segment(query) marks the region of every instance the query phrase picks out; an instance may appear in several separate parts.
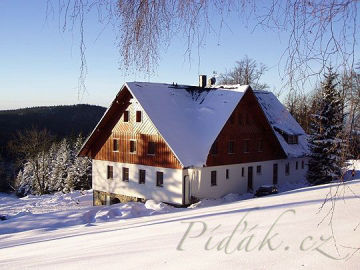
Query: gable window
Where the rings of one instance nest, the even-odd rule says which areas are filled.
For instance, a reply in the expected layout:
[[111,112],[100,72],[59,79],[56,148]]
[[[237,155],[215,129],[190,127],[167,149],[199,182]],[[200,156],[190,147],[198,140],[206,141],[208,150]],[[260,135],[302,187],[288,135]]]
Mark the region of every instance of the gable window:
[[233,141],[229,141],[228,146],[228,154],[234,154],[235,152],[235,142]]
[[129,122],[129,111],[127,110],[125,111],[124,112],[124,122]]
[[304,160],[302,160],[301,164],[301,168],[304,169]]
[[238,125],[242,126],[243,124],[242,114],[238,114]]
[[217,184],[217,175],[216,171],[211,171],[211,186],[216,186]]
[[141,122],[142,120],[142,112],[140,111],[136,111],[136,122]]
[[139,184],[145,184],[145,180],[146,172],[145,170],[139,169]]
[[226,179],[229,179],[229,169],[226,169]]
[[136,153],[136,140],[130,140],[130,153]]
[[107,179],[113,179],[113,166],[108,165],[107,168]]
[[119,139],[113,139],[113,150],[114,152],[118,152],[119,150]]
[[244,167],[242,167],[241,172],[241,176],[244,177]]
[[285,166],[285,175],[289,175],[290,173],[290,166],[288,162]]
[[261,169],[262,171],[261,165],[258,165],[256,168],[256,170],[257,174],[261,174]]
[[298,170],[298,161],[296,161],[296,170]]
[[211,147],[210,153],[213,155],[216,155],[218,152],[217,146],[217,142],[215,141]]
[[163,187],[163,172],[159,172],[159,170],[156,174],[156,186],[161,187]]
[[248,153],[249,151],[249,140],[244,140],[243,147],[243,151],[244,153]]
[[148,150],[147,154],[150,155],[155,155],[155,153],[156,143],[154,142],[148,142]]
[[257,145],[257,150],[258,152],[262,152],[263,150],[263,140],[261,139],[259,139]]
[[129,168],[123,167],[122,170],[122,180],[125,182],[129,182]]

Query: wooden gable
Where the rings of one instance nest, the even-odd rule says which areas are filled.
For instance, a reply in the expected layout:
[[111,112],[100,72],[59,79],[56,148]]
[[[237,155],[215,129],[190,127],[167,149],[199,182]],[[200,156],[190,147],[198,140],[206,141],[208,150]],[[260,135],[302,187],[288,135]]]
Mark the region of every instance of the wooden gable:
[[206,166],[215,166],[231,164],[254,162],[287,158],[257,100],[251,88],[245,94],[234,110],[231,116],[226,123],[214,143],[207,158]]
[[[96,129],[83,149],[79,155],[87,155],[94,159],[125,163],[137,164],[160,167],[171,168],[182,168],[181,164],[176,157],[165,141],[159,133],[149,117],[138,102],[133,97],[125,86],[115,100]],[[125,110],[128,112],[128,122],[124,121]],[[130,144],[137,149],[131,153]],[[116,143],[117,147],[113,148]],[[149,147],[153,149],[149,151]]]

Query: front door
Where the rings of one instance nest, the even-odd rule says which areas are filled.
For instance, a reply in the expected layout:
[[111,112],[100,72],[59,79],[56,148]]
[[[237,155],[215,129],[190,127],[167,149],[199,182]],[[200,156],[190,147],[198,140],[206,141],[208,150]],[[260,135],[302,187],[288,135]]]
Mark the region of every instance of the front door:
[[273,184],[276,185],[277,185],[278,181],[278,164],[273,164]]
[[253,190],[253,167],[248,167],[248,192],[252,192]]

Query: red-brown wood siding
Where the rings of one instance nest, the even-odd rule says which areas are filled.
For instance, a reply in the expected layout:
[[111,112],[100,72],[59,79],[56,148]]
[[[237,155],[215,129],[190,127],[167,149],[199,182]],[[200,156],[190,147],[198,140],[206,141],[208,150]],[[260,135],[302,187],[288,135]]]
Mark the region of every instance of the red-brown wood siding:
[[[214,166],[232,164],[253,162],[270,160],[281,159],[286,157],[267,120],[252,90],[248,90],[233,112],[233,119],[230,118],[224,126],[216,140],[217,146],[217,154],[214,155],[210,153],[207,158],[206,166]],[[228,153],[228,145],[229,141],[235,141],[235,153],[231,154]],[[248,140],[249,153],[244,153],[244,140]],[[263,141],[262,150],[260,153],[257,148],[259,139]],[[241,124],[239,124],[239,116],[241,116]],[[249,121],[245,121],[247,117]]]
[[[152,166],[178,169],[182,168],[181,164],[151,122],[148,116],[142,110],[142,122],[136,122],[136,111],[132,107],[131,109],[129,122],[124,122],[121,117],[123,114],[129,107],[132,96],[127,89],[123,89],[129,94],[123,94],[123,98],[119,101],[120,104],[124,104],[124,106],[118,108],[115,118],[117,122],[111,126],[107,132],[103,130],[90,150],[91,155],[93,159],[125,163],[138,164]],[[155,155],[147,155],[148,142],[156,142]],[[130,153],[130,140],[136,140],[136,153]],[[119,139],[119,151],[115,152],[113,150],[113,139]]]

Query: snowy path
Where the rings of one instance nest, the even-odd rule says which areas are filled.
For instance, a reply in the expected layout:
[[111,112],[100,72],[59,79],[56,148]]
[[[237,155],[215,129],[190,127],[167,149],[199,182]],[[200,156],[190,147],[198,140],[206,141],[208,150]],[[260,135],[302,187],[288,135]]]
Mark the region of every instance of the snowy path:
[[[15,233],[5,233],[10,225],[19,226],[22,217],[0,223],[0,269],[38,268],[47,269],[94,269],[114,267],[124,269],[299,269],[359,269],[360,261],[360,252],[354,254],[349,260],[339,259],[354,251],[343,247],[348,246],[360,247],[360,228],[354,231],[360,220],[360,199],[352,193],[360,194],[360,180],[355,180],[338,189],[340,195],[337,201],[333,221],[334,232],[339,250],[338,254],[332,240],[322,240],[332,235],[328,220],[317,226],[329,211],[330,203],[318,214],[319,209],[329,191],[336,192],[337,185],[329,185],[305,188],[273,196],[228,203],[215,206],[190,209],[157,209],[170,213],[127,219],[118,219],[124,212],[115,213],[113,221],[104,222],[107,218],[94,220],[86,224],[64,224],[67,226],[41,226]],[[85,208],[28,216],[22,222],[46,222],[45,218],[59,220],[71,217],[89,209]],[[238,228],[231,239],[230,236],[238,224]],[[156,210],[147,208],[151,213],[158,214]],[[111,207],[104,212],[109,213],[116,207]],[[95,208],[97,216],[101,212],[100,208]],[[188,228],[188,237],[183,238]],[[156,204],[148,207],[156,208]],[[278,222],[273,224],[278,217]]]

